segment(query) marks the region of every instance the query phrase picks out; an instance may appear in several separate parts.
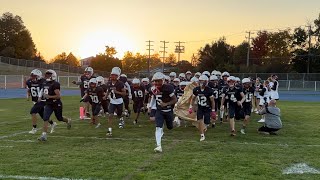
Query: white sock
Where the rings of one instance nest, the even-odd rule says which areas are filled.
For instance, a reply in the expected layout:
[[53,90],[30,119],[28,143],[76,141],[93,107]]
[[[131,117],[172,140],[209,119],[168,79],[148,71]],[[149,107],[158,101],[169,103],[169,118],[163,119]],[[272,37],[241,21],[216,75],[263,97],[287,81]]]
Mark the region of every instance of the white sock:
[[204,134],[201,134],[201,137],[204,137]]
[[46,132],[42,132],[42,135],[45,136],[46,136]]
[[112,128],[108,128],[108,131],[111,132],[112,130]]
[[224,111],[222,110],[220,110],[220,118],[223,118],[224,116]]
[[157,127],[156,128],[155,134],[157,146],[161,146],[161,140],[163,133],[163,128]]

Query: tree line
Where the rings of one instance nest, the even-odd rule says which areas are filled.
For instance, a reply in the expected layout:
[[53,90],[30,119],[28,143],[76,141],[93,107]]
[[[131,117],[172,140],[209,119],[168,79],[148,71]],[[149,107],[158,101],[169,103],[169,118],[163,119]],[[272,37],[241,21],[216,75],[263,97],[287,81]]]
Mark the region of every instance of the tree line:
[[[320,68],[320,13],[319,17],[307,26],[302,26],[297,28],[281,30],[275,32],[269,31],[258,31],[250,44],[245,41],[236,46],[228,44],[225,37],[221,37],[219,40],[206,44],[198,50],[196,57],[196,64],[192,64],[187,60],[178,61],[174,53],[169,54],[164,60],[165,67],[169,67],[178,72],[184,72],[188,70],[201,71],[211,69],[217,69],[221,71],[240,72],[258,72],[262,73],[277,72],[297,72],[301,73],[305,72],[320,73]],[[5,12],[0,18],[0,56],[41,61],[45,61],[41,54],[37,49],[30,32],[26,27],[20,16],[14,15],[9,12]],[[148,69],[148,61],[150,61],[150,68],[158,68],[162,66],[162,60],[159,54],[155,53],[149,58],[146,54],[127,52],[121,60],[113,56],[117,54],[116,47],[106,46],[105,51],[94,56],[91,61],[91,65],[94,69],[104,71],[110,71],[112,67],[117,66],[121,67],[125,73],[133,73]],[[62,52],[49,61],[49,63],[58,63],[73,66],[80,66],[79,58],[71,52],[70,53]],[[247,68],[247,62],[248,48],[249,50],[249,65]]]

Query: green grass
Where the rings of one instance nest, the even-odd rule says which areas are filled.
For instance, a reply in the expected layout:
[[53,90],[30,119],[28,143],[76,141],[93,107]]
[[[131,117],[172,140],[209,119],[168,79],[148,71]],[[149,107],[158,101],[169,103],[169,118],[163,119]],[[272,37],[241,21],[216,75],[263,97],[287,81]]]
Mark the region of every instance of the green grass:
[[[219,125],[214,129],[208,129],[205,142],[199,142],[199,134],[195,127],[178,127],[169,132],[166,128],[163,143],[163,154],[157,154],[152,151],[155,146],[154,134],[155,126],[143,116],[140,121],[140,126],[135,126],[128,120],[125,129],[114,128],[112,138],[105,138],[106,131],[105,120],[102,118],[103,128],[97,129],[89,125],[87,121],[78,120],[79,97],[63,97],[64,115],[74,118],[72,130],[67,130],[65,124],[59,122],[55,134],[48,134],[48,141],[43,143],[37,141],[40,131],[35,135],[24,133],[13,136],[3,137],[15,133],[26,132],[31,129],[31,121],[28,114],[31,104],[23,99],[0,100],[0,176],[10,175],[44,177],[98,179],[239,179],[319,179],[320,175],[309,174],[295,175],[283,175],[282,170],[296,163],[305,163],[320,170],[320,120],[319,103],[284,102],[280,101],[278,105],[281,109],[284,128],[280,131],[278,136],[269,136],[257,134],[256,129],[262,125],[254,121],[260,118],[254,114],[246,135],[239,134],[235,137],[230,137],[228,124]],[[241,122],[237,122],[237,129],[240,130]],[[39,120],[38,126],[42,127],[42,121]]]

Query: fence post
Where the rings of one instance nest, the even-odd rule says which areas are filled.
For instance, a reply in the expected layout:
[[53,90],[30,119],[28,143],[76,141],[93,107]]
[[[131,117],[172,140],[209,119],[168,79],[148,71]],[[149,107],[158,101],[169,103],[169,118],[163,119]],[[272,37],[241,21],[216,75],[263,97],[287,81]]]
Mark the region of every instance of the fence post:
[[289,79],[288,86],[288,91],[290,91],[290,83],[291,81]]
[[7,78],[5,74],[4,79],[5,89],[7,89]]
[[289,76],[287,72],[287,82],[289,80]]
[[21,75],[22,79],[21,77],[21,88],[24,88],[24,75]]
[[60,81],[59,82],[60,76],[59,77],[58,75],[57,80],[59,83]]
[[70,80],[70,76],[68,76],[67,83],[68,84],[67,87],[69,88],[70,87],[69,84]]

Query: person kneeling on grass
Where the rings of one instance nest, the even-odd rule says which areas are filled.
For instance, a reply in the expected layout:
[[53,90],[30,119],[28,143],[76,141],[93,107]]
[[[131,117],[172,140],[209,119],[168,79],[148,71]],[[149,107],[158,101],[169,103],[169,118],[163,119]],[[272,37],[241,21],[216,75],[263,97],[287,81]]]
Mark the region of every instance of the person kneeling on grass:
[[265,115],[265,122],[263,126],[258,129],[259,134],[260,133],[273,135],[277,135],[276,132],[277,131],[282,128],[282,122],[280,116],[280,110],[277,106],[276,108],[276,100],[272,100],[268,103],[270,104],[266,104],[265,108],[259,111],[260,116],[261,115]]

